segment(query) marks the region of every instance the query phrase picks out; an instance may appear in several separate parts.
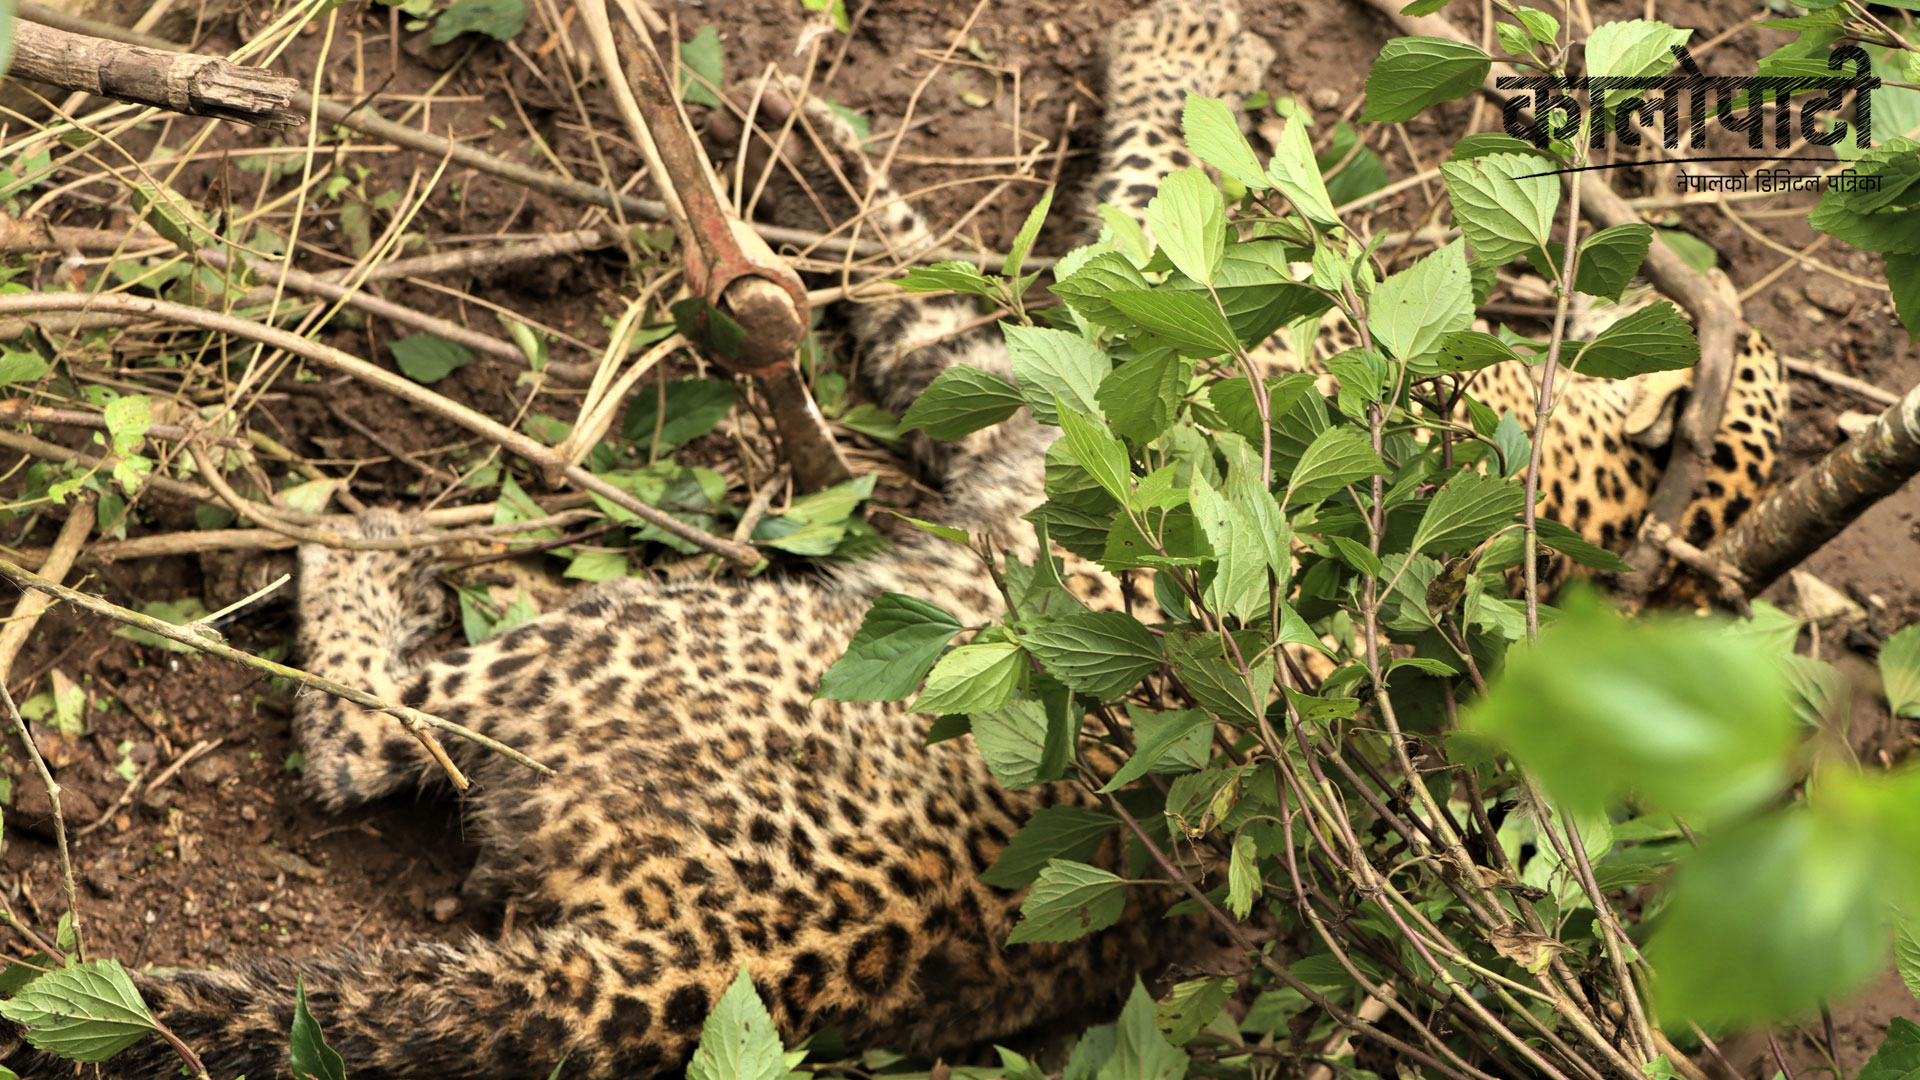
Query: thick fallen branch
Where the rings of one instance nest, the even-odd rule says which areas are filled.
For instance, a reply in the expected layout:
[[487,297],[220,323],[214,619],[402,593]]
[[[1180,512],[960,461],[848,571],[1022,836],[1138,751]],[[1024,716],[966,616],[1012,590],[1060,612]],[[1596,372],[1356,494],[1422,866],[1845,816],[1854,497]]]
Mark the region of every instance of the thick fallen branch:
[[1799,476],[1765,498],[1707,551],[1746,577],[1749,594],[1756,594],[1833,538],[1873,504],[1896,491],[1920,470],[1920,385],[1882,413],[1873,425],[1827,454]]
[[9,75],[185,114],[210,117],[263,127],[282,128],[304,124],[306,116],[290,106],[300,87],[296,80],[259,68],[239,66],[219,57],[162,51],[86,35],[22,20],[13,20],[16,50]]

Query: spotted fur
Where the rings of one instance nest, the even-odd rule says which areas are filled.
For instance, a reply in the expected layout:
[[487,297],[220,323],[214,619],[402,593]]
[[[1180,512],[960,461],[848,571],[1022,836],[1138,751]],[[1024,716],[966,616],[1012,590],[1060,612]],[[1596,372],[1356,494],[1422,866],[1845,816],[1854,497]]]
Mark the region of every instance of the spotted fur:
[[[224,969],[141,974],[137,982],[161,1019],[221,1076],[283,1077],[296,978],[352,1077],[515,1078],[547,1075],[564,1057],[566,1078],[634,1080],[673,1072],[687,1061],[709,1008],[744,965],[787,1041],[835,1025],[850,1043],[935,1054],[1112,1004],[1136,974],[1192,947],[1201,931],[1193,921],[1163,919],[1168,892],[1134,888],[1119,924],[1075,943],[1006,945],[1022,894],[982,884],[979,876],[1038,809],[1091,799],[1070,783],[1010,791],[993,781],[968,737],[925,746],[925,721],[898,706],[814,700],[813,691],[883,589],[930,598],[971,626],[1001,615],[998,589],[973,557],[944,541],[907,536],[894,553],[850,566],[740,582],[614,580],[585,590],[568,606],[479,645],[415,662],[409,650],[444,618],[445,596],[405,553],[301,549],[300,652],[309,669],[478,729],[554,768],[550,780],[457,742],[447,748],[477,785],[466,815],[481,852],[466,889],[478,901],[515,903],[520,928],[502,940],[342,949],[300,961],[256,955]],[[1111,42],[1109,128],[1097,196],[1139,213],[1159,176],[1187,159],[1176,135],[1182,93],[1242,93],[1257,86],[1273,50],[1242,27],[1232,0],[1164,0],[1118,26]],[[1662,461],[1624,435],[1635,400],[1618,385],[1576,380],[1556,417],[1547,454],[1549,508],[1604,542],[1625,538]],[[1043,458],[1052,433],[1024,414],[953,444],[917,446],[917,466],[945,492],[943,519],[992,533],[1001,548],[1031,561],[1038,553],[1020,515],[1042,500]],[[1008,374],[1005,344],[962,298],[934,296],[862,305],[850,321],[879,404],[901,412],[935,375],[956,363]],[[434,782],[438,772],[392,720],[328,696],[301,697],[294,721],[311,796],[333,809]],[[1770,467],[1782,408],[1776,367],[1758,359],[1742,368],[1718,490],[1698,509],[1714,527],[1737,514]],[[179,1071],[166,1046],[148,1039],[102,1067],[105,1076],[154,1080]],[[1475,391],[1531,421],[1527,372],[1495,370]],[[898,243],[925,239],[926,224],[897,201],[876,218]],[[0,1059],[25,1077],[65,1074],[67,1067],[17,1044]],[[387,536],[410,527],[406,517],[383,510],[357,519],[361,536]],[[1076,579],[1090,606],[1116,606],[1115,584],[1091,572]],[[1116,837],[1093,860],[1122,871]]]

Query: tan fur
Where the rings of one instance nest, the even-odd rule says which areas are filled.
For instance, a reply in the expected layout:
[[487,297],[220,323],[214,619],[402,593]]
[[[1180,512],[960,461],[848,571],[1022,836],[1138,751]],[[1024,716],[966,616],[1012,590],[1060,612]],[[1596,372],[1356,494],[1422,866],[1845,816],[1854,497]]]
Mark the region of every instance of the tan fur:
[[[744,964],[789,1042],[834,1024],[852,1044],[937,1053],[1112,1004],[1137,973],[1187,949],[1199,933],[1192,922],[1162,920],[1170,892],[1136,888],[1117,926],[1067,945],[1005,945],[1022,897],[978,880],[1006,843],[1039,808],[1093,799],[1073,783],[1009,792],[994,782],[968,738],[924,746],[926,720],[897,706],[814,701],[813,690],[883,589],[931,599],[972,627],[1001,615],[1000,593],[974,557],[945,541],[913,536],[892,554],[850,566],[742,582],[613,581],[585,590],[571,605],[478,646],[412,664],[407,651],[442,619],[446,600],[419,562],[404,554],[301,550],[301,658],[310,669],[479,729],[553,767],[550,780],[454,741],[448,747],[477,785],[466,812],[482,850],[467,889],[477,900],[515,902],[521,928],[504,940],[344,950],[312,959],[244,958],[227,970],[142,974],[139,983],[161,1018],[221,1076],[282,1077],[296,977],[352,1077],[521,1078],[546,1075],[564,1057],[566,1078],[635,1080],[678,1069],[693,1049],[706,1013]],[[1159,175],[1188,161],[1176,138],[1182,93],[1239,93],[1257,86],[1273,51],[1241,26],[1230,0],[1165,0],[1115,29],[1101,197],[1139,212]],[[1626,537],[1660,465],[1656,454],[1623,438],[1633,395],[1616,384],[1576,380],[1555,420],[1547,452],[1548,508],[1602,543]],[[1042,500],[1043,454],[1054,433],[1024,414],[952,445],[917,447],[920,467],[948,498],[942,519],[994,535],[1000,547],[1030,561],[1039,554],[1021,515]],[[969,301],[940,296],[863,306],[852,319],[866,374],[882,406],[901,412],[937,373],[958,362],[1008,372],[997,328],[961,329],[978,318]],[[294,718],[312,796],[331,809],[436,781],[437,772],[392,720],[326,696],[304,696]],[[1698,511],[1716,527],[1746,503],[1772,461],[1782,407],[1776,364],[1759,357],[1743,369],[1727,438],[1735,457]],[[1473,392],[1531,422],[1529,373],[1496,368]],[[178,1072],[166,1047],[149,1039],[102,1068],[105,1076],[159,1078]],[[925,237],[925,225],[902,202],[879,218],[896,241]],[[4,1060],[24,1076],[63,1075],[69,1067],[21,1049]],[[1093,607],[1120,603],[1112,580],[1086,573],[1077,588]],[[407,529],[402,515],[376,511],[357,520],[363,536]],[[1121,870],[1116,839],[1095,860]],[[901,342],[938,342],[903,354]]]

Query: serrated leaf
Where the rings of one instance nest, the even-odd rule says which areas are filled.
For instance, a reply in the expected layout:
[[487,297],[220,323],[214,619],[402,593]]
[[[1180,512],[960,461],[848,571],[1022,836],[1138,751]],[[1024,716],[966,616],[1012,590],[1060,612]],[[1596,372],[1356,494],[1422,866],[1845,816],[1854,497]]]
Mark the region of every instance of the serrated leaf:
[[1158,438],[1176,418],[1181,399],[1194,372],[1194,361],[1171,350],[1160,350],[1151,354],[1132,358],[1119,365],[1101,382],[1096,398],[1115,433],[1140,448]]
[[1903,1017],[1893,1017],[1889,1022],[1887,1033],[1871,1058],[1856,1076],[1856,1080],[1913,1080],[1920,1077],[1920,1026]]
[[1041,663],[1047,671],[1078,692],[1104,700],[1120,697],[1163,661],[1156,640],[1136,618],[1120,612],[1079,612],[1060,617],[1019,635],[1019,640]]
[[959,261],[944,261],[931,266],[910,268],[897,283],[903,291],[918,293],[952,291],[987,297],[993,296],[996,291],[995,282],[970,263]]
[[1587,540],[1569,526],[1548,518],[1536,518],[1536,533],[1540,543],[1571,558],[1580,565],[1610,573],[1628,573],[1632,568],[1618,555]]
[[824,673],[816,696],[843,701],[899,701],[912,693],[948,643],[963,626],[941,607],[901,593],[883,592],[875,601],[841,657]]
[[1100,415],[1097,394],[1100,383],[1112,372],[1112,362],[1100,348],[1075,334],[1057,330],[1008,324],[1003,325],[1014,377],[1025,400],[1041,423],[1056,424],[1055,398],[1088,415]]
[[969,718],[976,745],[994,778],[1010,790],[1020,790],[1042,781],[1048,740],[1048,719],[1044,704],[1024,697],[992,711],[969,714]]
[[1203,161],[1249,190],[1258,191],[1266,190],[1268,184],[1251,146],[1239,127],[1231,108],[1218,98],[1189,94],[1185,100],[1182,117],[1182,128],[1188,148]]
[[[1912,917],[1903,917],[1897,925],[1895,939],[1895,957],[1897,970],[1911,993],[1920,999],[1920,930]],[[1916,1066],[1920,1068],[1920,1057],[1916,1057]]]
[[744,963],[738,973],[704,1021],[699,1043],[686,1067],[686,1080],[782,1080],[789,1072],[783,1046],[771,1016],[758,995]]
[[1920,719],[1920,623],[1907,627],[1889,637],[1881,649],[1878,663],[1891,715],[1906,719]]
[[1050,860],[1057,858],[1083,863],[1094,856],[1105,837],[1120,825],[1119,819],[1110,814],[1068,804],[1044,808],[1032,816],[1001,852],[992,866],[979,876],[983,883],[996,888],[1017,889],[1033,882]]
[[1225,208],[1223,196],[1206,174],[1197,168],[1188,168],[1172,174],[1164,179],[1146,211],[1147,224],[1160,251],[1186,276],[1198,282],[1213,284],[1220,270],[1225,250]]
[[1423,37],[1401,37],[1386,42],[1370,71],[1366,85],[1367,105],[1361,120],[1393,123],[1408,120],[1432,104],[1463,97],[1481,86],[1491,71],[1491,58],[1475,46],[1441,38]]
[[1007,642],[963,645],[946,654],[928,673],[925,688],[909,707],[909,711],[941,714],[987,712],[1001,708],[1010,702],[1018,686],[1023,652],[1019,645]]
[[626,576],[628,572],[627,555],[622,551],[607,551],[590,550],[577,552],[564,572],[563,577],[590,582],[602,582]]
[[[448,43],[462,33],[476,32],[499,41],[509,41],[516,37],[524,26],[528,10],[527,0],[457,0],[438,17],[429,36],[429,43],[436,46]],[[713,42],[717,50],[717,34]]]
[[1338,220],[1302,117],[1296,117],[1288,121],[1275,147],[1275,152],[1267,170],[1267,179],[1288,198],[1302,214],[1326,226],[1336,225]]
[[1236,918],[1244,920],[1251,914],[1253,903],[1260,891],[1261,884],[1256,862],[1256,853],[1252,835],[1244,829],[1234,837],[1229,863],[1227,905]]
[[1143,328],[1185,356],[1208,358],[1237,353],[1239,341],[1228,321],[1215,305],[1211,297],[1201,293],[1164,291],[1130,291],[1111,294],[1107,299],[1111,306],[1134,325]]
[[1681,369],[1693,366],[1699,359],[1699,346],[1692,327],[1671,302],[1660,301],[1625,317],[1603,331],[1592,341],[1582,345],[1573,357],[1572,364],[1579,373],[1597,377],[1619,379],[1654,371]]
[[1324,499],[1348,485],[1389,471],[1362,431],[1351,426],[1327,427],[1308,446],[1292,472],[1284,504],[1309,503]]
[[1156,1006],[1137,976],[1134,986],[1116,1026],[1116,1040],[1113,1052],[1097,1075],[1098,1080],[1183,1080],[1190,1060],[1184,1052],[1170,1045],[1159,1029]]
[[1575,282],[1577,291],[1617,301],[1639,270],[1651,245],[1652,227],[1643,223],[1630,223],[1600,230],[1582,242]]
[[957,365],[942,371],[921,393],[900,420],[900,431],[924,430],[935,439],[954,440],[1010,418],[1023,402],[1019,389],[1003,377],[969,365]]
[[1516,6],[1514,13],[1535,41],[1543,45],[1556,45],[1560,29],[1560,23],[1555,17],[1544,11],[1522,6]]
[[1207,976],[1176,984],[1156,1009],[1157,1022],[1171,1044],[1181,1047],[1189,1042],[1217,1016],[1222,1008],[1232,997],[1236,988],[1235,980],[1224,976]]
[[102,1062],[156,1030],[153,1020],[132,981],[117,961],[108,959],[86,962],[43,973],[12,999],[0,1002],[0,1015],[25,1028],[26,1041],[37,1048],[85,1063]]
[[414,381],[432,385],[471,362],[474,353],[462,345],[431,334],[420,334],[390,341],[388,346],[400,370]]
[[1082,863],[1054,858],[1041,870],[1021,908],[1021,919],[1007,939],[1007,944],[1073,941],[1116,923],[1124,910],[1126,882],[1112,873]]
[[1525,505],[1525,492],[1518,483],[1463,469],[1437,491],[1414,533],[1411,550],[1416,553],[1431,550],[1464,551],[1476,546],[1510,524]]
[[1560,194],[1560,184],[1540,157],[1513,153],[1493,153],[1462,162],[1446,162],[1441,167],[1455,219],[1473,250],[1475,259],[1501,264],[1529,250],[1544,249],[1549,241]]
[[1217,614],[1230,614],[1246,622],[1269,603],[1266,552],[1249,516],[1215,490],[1197,470],[1192,476],[1189,498],[1195,518],[1213,550],[1216,561],[1215,573],[1207,585],[1205,595],[1208,606]]
[[1467,330],[1472,321],[1473,305],[1465,249],[1461,242],[1455,241],[1380,282],[1374,289],[1367,320],[1376,343],[1384,346],[1400,359],[1411,359],[1429,351],[1447,334]]
[[39,379],[48,369],[46,362],[33,352],[6,350],[0,352],[0,387],[19,382],[31,382]]
[[1125,504],[1133,500],[1133,480],[1129,458],[1124,444],[1107,432],[1101,422],[1082,415],[1069,403],[1056,398],[1056,416],[1063,433],[1061,440],[1069,459],[1086,471],[1102,490],[1118,502]]
[[1009,247],[1003,271],[1006,278],[1017,282],[1021,265],[1037,236],[1049,210],[1056,190],[1050,186],[1029,213],[1021,229]]
[[1678,29],[1658,21],[1638,19],[1603,24],[1594,28],[1585,45],[1587,72],[1590,78],[1635,78],[1659,76],[1672,69],[1675,59],[1670,46],[1686,44],[1693,31]]
[[132,453],[152,424],[151,399],[142,395],[123,395],[108,403],[103,411],[113,450],[120,454]]

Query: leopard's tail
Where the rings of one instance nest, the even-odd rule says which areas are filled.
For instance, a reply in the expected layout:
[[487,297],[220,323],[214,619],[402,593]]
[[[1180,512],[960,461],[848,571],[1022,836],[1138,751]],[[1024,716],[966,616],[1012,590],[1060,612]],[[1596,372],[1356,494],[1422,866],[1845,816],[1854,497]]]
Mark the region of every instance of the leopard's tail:
[[[569,928],[525,934],[500,944],[473,937],[461,945],[415,943],[391,948],[344,949],[297,961],[262,955],[237,959],[231,968],[135,974],[135,983],[155,1015],[179,1040],[199,1055],[213,1077],[270,1080],[291,1076],[289,1043],[298,983],[328,1044],[344,1057],[348,1077],[438,1080],[539,1080],[566,1060],[560,1075],[572,1080],[607,1077],[640,1080],[678,1070],[689,1056],[710,1003],[702,990],[698,1000],[684,1000],[686,985],[655,1000],[600,989],[625,982],[607,973],[638,962],[608,942]],[[99,1066],[108,1080],[167,1080],[181,1075],[181,1060],[167,1041],[150,1036]],[[11,1050],[0,1044],[0,1063],[26,1079],[72,1075],[74,1063],[16,1041]]]

